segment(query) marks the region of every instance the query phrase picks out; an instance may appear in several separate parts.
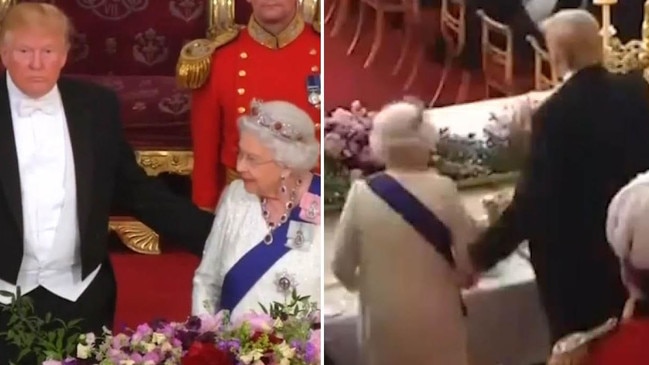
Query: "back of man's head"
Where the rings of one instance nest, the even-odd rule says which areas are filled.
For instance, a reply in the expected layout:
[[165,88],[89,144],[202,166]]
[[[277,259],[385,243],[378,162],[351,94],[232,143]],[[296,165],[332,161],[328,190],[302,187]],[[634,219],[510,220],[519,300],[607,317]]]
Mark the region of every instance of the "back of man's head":
[[599,24],[596,18],[586,10],[578,9],[566,9],[555,13],[543,22],[541,27],[545,35],[547,46],[553,60],[561,73],[570,71],[574,71],[603,62],[603,50]]

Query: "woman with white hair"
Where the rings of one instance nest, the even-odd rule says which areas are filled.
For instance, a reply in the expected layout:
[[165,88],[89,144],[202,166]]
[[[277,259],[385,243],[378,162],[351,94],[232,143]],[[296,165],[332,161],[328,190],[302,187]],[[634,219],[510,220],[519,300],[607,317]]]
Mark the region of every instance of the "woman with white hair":
[[621,276],[629,295],[625,308],[618,318],[612,318],[598,327],[585,332],[568,335],[556,344],[550,365],[643,365],[649,362],[649,281],[649,208],[649,171],[639,175],[617,193],[609,205],[606,226],[606,234],[614,253],[618,257],[621,268]]
[[294,105],[283,101],[260,102],[253,101],[250,115],[244,116],[238,122],[240,136],[237,169],[241,179],[233,181],[226,189],[216,209],[213,227],[206,243],[201,263],[195,273],[192,303],[192,314],[214,313],[220,310],[227,310],[235,317],[253,310],[260,313],[262,304],[288,301],[294,289],[300,296],[310,296],[310,301],[319,302],[321,289],[320,276],[320,177],[309,172],[318,163],[320,145],[314,136],[314,124],[308,114]]
[[476,226],[463,207],[454,182],[428,166],[438,138],[435,127],[423,119],[423,106],[405,101],[387,105],[375,117],[370,143],[373,152],[385,162],[386,170],[363,180],[356,181],[350,189],[334,239],[337,248],[333,263],[333,272],[341,283],[349,290],[360,292],[362,321],[361,338],[363,365],[425,364],[430,365],[464,365],[468,363],[466,330],[460,289],[469,282],[469,267],[466,245],[475,238]]

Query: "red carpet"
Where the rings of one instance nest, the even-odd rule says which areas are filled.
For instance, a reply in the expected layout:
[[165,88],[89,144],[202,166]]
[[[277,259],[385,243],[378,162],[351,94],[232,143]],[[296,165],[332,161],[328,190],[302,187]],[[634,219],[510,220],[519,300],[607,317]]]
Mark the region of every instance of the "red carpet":
[[124,325],[133,328],[139,324],[161,318],[176,321],[184,321],[191,312],[191,294],[193,274],[200,259],[175,247],[164,247],[162,255],[152,256],[138,254],[129,250],[124,246],[115,245],[111,254],[111,259],[114,266],[118,289],[118,298],[115,324],[116,330],[122,330]]
[[[410,90],[404,92],[403,88],[411,67],[413,55],[409,57],[399,75],[393,76],[392,69],[399,55],[402,38],[399,29],[388,30],[374,64],[367,69],[363,68],[373,38],[373,19],[369,11],[366,26],[354,53],[349,56],[345,55],[352,40],[355,28],[356,16],[351,16],[340,34],[335,37],[330,36],[334,21],[325,25],[323,37],[325,43],[324,82],[324,107],[327,112],[339,106],[347,106],[353,101],[357,99],[371,109],[380,108],[385,103],[399,99],[406,95],[417,96],[428,102],[432,99],[442,73],[443,65],[426,60],[421,63],[418,76]],[[462,73],[456,69],[449,74],[447,84],[436,105],[455,104]],[[480,72],[474,72],[464,102],[484,98],[484,86]],[[439,29],[439,15],[436,9],[424,13],[424,22],[431,31],[425,38],[434,39]]]

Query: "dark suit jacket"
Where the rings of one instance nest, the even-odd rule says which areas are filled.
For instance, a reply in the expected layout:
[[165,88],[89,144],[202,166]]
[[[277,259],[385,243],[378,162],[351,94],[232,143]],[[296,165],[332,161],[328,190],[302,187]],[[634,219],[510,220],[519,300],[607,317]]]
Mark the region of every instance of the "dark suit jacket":
[[507,256],[523,241],[528,239],[540,294],[546,310],[554,341],[566,334],[598,325],[608,318],[620,314],[626,297],[626,292],[621,282],[618,261],[610,248],[605,235],[605,224],[608,204],[617,191],[638,173],[649,169],[649,86],[639,74],[611,75],[598,65],[578,71],[552,96],[539,109],[534,115],[529,163],[518,183],[513,201],[496,224],[488,230],[470,250],[472,261],[482,269],[488,269]]
[[[109,212],[114,203],[127,211],[160,234],[185,245],[193,252],[200,255],[213,221],[213,215],[200,210],[187,200],[173,195],[160,183],[147,175],[136,163],[133,151],[126,141],[122,129],[118,99],[113,92],[93,84],[62,78],[58,85],[64,107],[74,157],[77,192],[78,217],[81,246],[82,273],[84,278],[107,258],[107,235]],[[2,159],[0,166],[0,242],[0,279],[12,283],[16,283],[23,254],[23,218],[20,179],[5,73],[0,78],[0,155]]]

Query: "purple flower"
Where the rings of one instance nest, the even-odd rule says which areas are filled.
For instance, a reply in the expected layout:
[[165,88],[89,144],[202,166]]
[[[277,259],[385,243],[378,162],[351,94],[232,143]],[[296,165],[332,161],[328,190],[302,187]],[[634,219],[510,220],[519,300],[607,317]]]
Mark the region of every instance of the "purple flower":
[[185,325],[186,329],[189,331],[198,331],[201,327],[201,318],[200,318],[196,316],[191,316],[187,321]]

